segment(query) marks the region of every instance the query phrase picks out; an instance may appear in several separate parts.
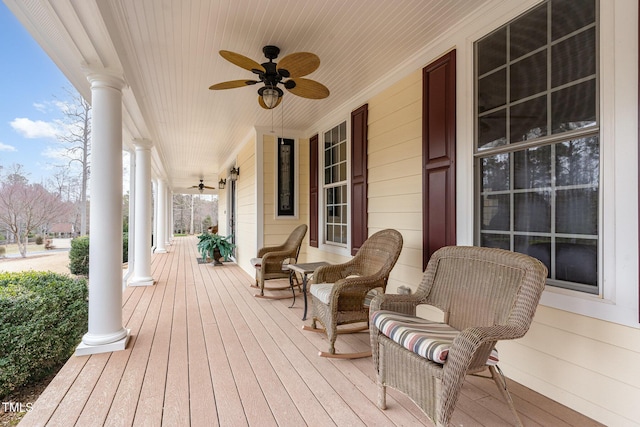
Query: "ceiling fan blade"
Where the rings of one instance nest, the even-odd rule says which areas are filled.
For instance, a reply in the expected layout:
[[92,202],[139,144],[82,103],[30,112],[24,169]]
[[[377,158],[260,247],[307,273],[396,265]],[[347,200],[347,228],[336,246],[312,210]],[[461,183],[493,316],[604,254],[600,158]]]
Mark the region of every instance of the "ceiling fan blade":
[[287,70],[292,78],[305,76],[316,70],[320,64],[320,58],[315,54],[307,52],[298,52],[286,56],[278,63],[277,70],[283,69]]
[[265,73],[264,67],[257,62],[243,55],[233,52],[225,50],[220,50],[219,52],[222,57],[232,63],[240,67],[250,71],[258,70]]
[[293,79],[296,84],[294,88],[287,88],[290,92],[298,96],[311,99],[323,99],[329,96],[330,92],[328,88],[322,84],[313,80],[302,78]]
[[217,189],[214,187],[212,187],[204,185],[203,188],[210,189]]
[[[260,106],[264,109],[269,109],[265,103],[264,102],[261,96],[258,96],[258,102]],[[276,108],[281,102],[283,97],[279,97],[277,102],[275,106],[272,108]]]
[[210,90],[217,90],[237,88],[255,84],[259,81],[251,80],[234,80],[215,84],[209,87]]

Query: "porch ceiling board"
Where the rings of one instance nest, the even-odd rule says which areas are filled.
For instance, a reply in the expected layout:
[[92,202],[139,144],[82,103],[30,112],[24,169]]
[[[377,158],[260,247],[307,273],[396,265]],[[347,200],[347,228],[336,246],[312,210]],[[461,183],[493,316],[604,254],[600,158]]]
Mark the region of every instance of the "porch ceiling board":
[[[126,139],[145,138],[153,141],[171,189],[176,192],[195,192],[190,188],[203,178],[207,184],[215,183],[233,161],[233,155],[255,126],[268,127],[272,124],[299,132],[323,131],[309,128],[336,110],[348,110],[358,106],[350,105],[382,81],[388,82],[406,70],[403,65],[412,61],[449,30],[468,19],[490,0],[303,0],[246,0],[224,1],[196,0],[86,0],[82,2],[63,0],[54,2],[5,0],[5,2],[84,96],[91,95],[83,68],[86,64],[122,70],[129,86],[124,93]],[[269,43],[281,48],[279,59],[291,53],[304,51],[316,53],[322,59],[320,68],[308,76],[328,86],[332,94],[324,100],[309,100],[287,93],[283,96],[284,122],[279,108],[273,112],[258,107],[256,86],[222,91],[207,90],[211,84],[236,79],[253,79],[255,75],[224,60],[217,52],[222,49],[237,52],[261,63],[266,61],[261,48]]]
[[[387,411],[376,408],[377,393],[371,359],[335,360],[317,357],[318,350],[326,348],[326,339],[323,335],[301,330],[302,301],[298,298],[294,307],[289,309],[290,300],[267,300],[254,298],[253,279],[232,262],[219,267],[196,263],[196,237],[178,237],[167,254],[154,254],[152,268],[157,284],[151,287],[129,288],[124,293],[123,321],[132,331],[132,339],[126,351],[71,358],[21,422],[20,426],[67,425],[132,425],[140,423],[151,425],[217,425],[222,426],[255,425],[431,425],[422,412],[404,395],[389,389]],[[464,387],[463,395],[454,416],[454,425],[511,425],[510,412],[492,381],[470,377]],[[510,380],[509,385],[525,425],[593,426],[597,423]],[[369,347],[368,333],[339,336],[338,351],[363,351]]]

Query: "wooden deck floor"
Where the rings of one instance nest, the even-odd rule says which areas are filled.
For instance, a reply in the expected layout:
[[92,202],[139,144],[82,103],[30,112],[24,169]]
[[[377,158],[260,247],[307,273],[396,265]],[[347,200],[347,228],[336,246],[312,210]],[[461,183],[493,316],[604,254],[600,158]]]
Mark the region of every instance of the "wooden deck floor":
[[[379,410],[375,405],[377,392],[370,358],[355,360],[331,360],[317,357],[318,350],[327,350],[325,335],[302,331],[302,298],[297,298],[294,308],[289,308],[291,300],[254,299],[253,278],[231,262],[219,267],[196,263],[195,237],[177,238],[167,254],[153,255],[152,276],[159,282],[153,287],[127,289],[124,294],[123,322],[133,333],[126,351],[71,358],[23,419],[19,426],[129,426],[134,425],[163,426],[394,426],[432,425],[421,411],[404,395],[389,389],[386,412]],[[503,402],[493,382],[469,377],[453,418],[454,425],[475,426],[505,426],[513,424],[508,407]],[[597,423],[514,382],[508,384],[522,419],[526,426],[589,426]],[[339,336],[336,346],[342,352],[366,350],[369,345],[368,332]]]

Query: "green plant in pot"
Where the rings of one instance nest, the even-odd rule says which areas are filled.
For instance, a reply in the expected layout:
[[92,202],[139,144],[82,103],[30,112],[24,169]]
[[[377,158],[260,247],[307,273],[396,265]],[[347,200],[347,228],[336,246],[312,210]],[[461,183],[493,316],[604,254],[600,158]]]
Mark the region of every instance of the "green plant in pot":
[[214,265],[221,265],[220,257],[227,261],[235,246],[230,240],[233,236],[221,236],[218,234],[206,232],[198,236],[199,241],[197,245],[197,248],[203,260],[212,259]]

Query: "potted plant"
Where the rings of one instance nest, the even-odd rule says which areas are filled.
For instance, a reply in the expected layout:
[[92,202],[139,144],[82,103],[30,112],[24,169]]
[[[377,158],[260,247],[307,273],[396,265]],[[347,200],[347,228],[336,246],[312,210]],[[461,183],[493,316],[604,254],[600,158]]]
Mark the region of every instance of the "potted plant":
[[216,233],[211,233],[205,232],[198,236],[199,241],[197,245],[198,251],[204,260],[211,258],[214,265],[221,265],[220,258],[222,258],[226,261],[232,253],[235,246],[230,240],[232,236],[221,236]]

